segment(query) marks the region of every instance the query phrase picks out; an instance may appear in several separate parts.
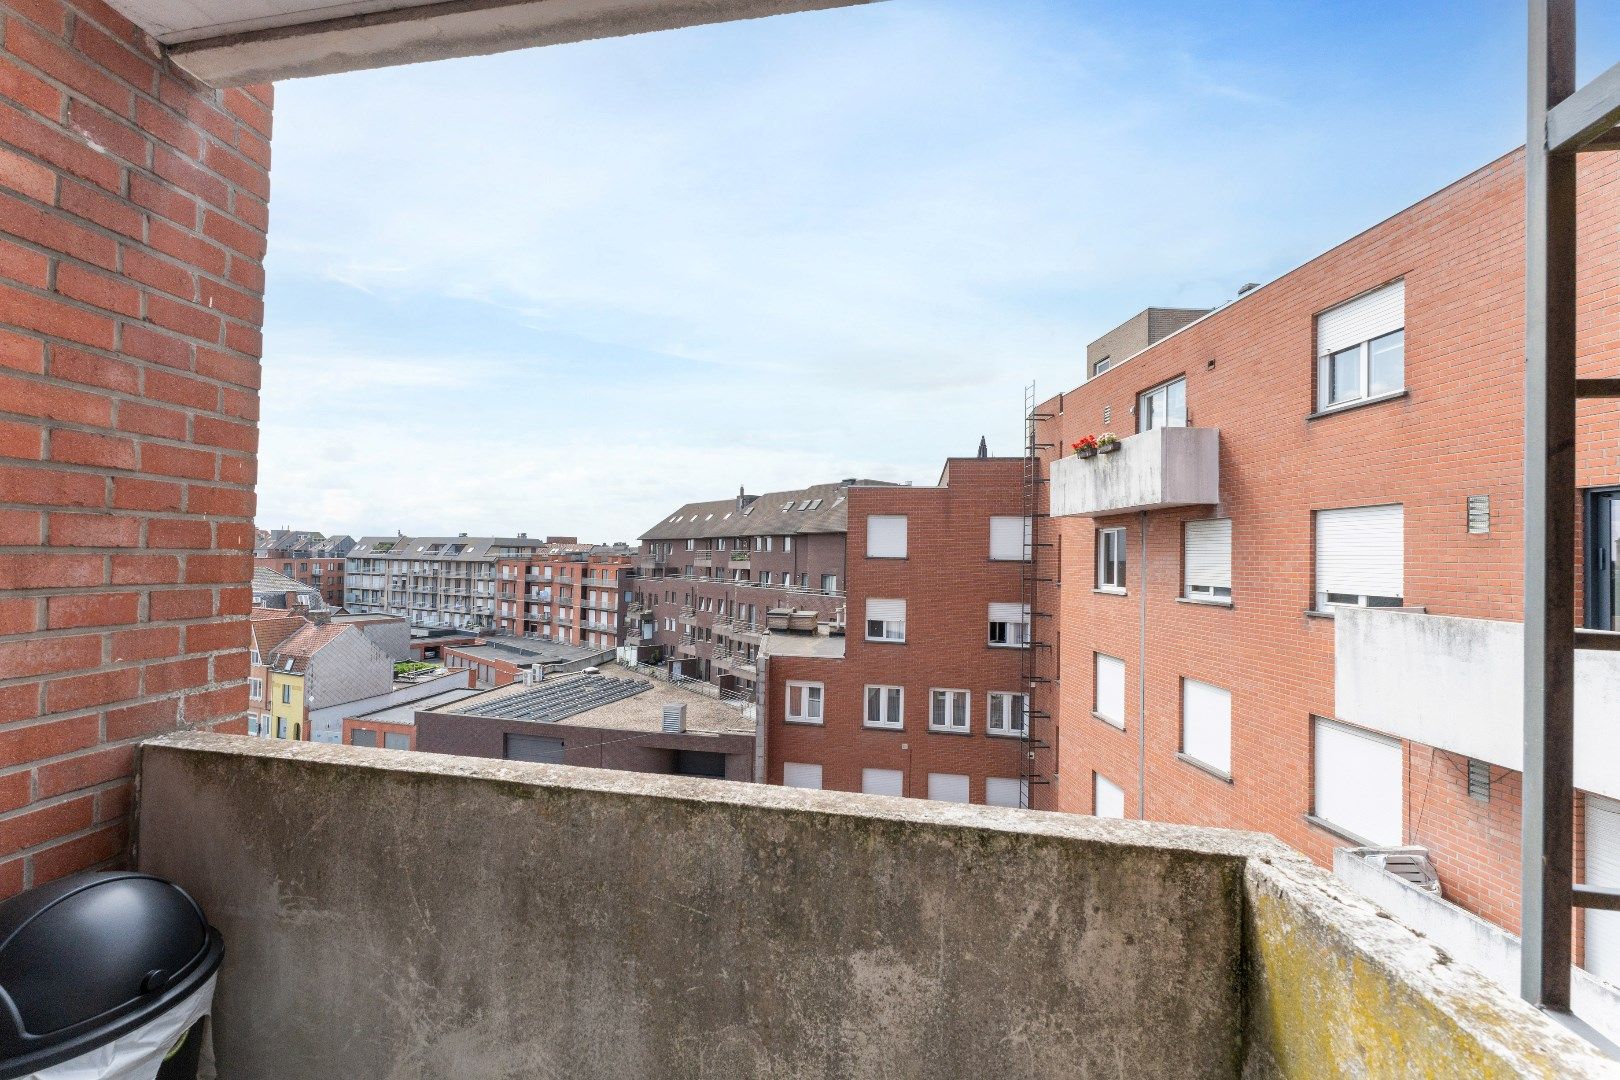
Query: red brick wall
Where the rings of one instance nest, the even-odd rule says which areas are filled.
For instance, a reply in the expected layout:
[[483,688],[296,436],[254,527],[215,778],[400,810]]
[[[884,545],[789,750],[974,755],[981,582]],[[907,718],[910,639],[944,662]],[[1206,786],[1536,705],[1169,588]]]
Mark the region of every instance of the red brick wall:
[[0,6],[0,895],[121,857],[126,847],[134,739],[184,725],[244,730],[249,595],[271,106],[269,87],[219,92],[202,88],[159,59],[141,33],[98,0],[30,0]]
[[[1021,651],[988,645],[988,605],[992,602],[1021,602],[1022,563],[989,560],[989,517],[1022,514],[1022,465],[1019,459],[952,459],[948,487],[851,487],[848,512],[848,631],[843,659],[772,656],[768,663],[767,722],[767,782],[782,783],[784,762],[822,764],[824,789],[861,791],[863,768],[895,769],[905,773],[905,795],[925,797],[929,773],[968,774],[972,802],[984,802],[986,778],[1019,778],[1023,741],[986,734],[987,693],[1022,691]],[[868,597],[907,599],[906,641],[902,644],[864,641],[864,612]],[[928,727],[929,693],[933,688],[969,690],[971,735],[932,733]],[[867,517],[875,513],[907,516],[907,558],[867,559]],[[864,689],[867,684],[904,686],[904,730],[864,727]],[[825,687],[823,725],[788,724],[785,720],[784,685],[790,680],[820,681]]]
[[[1146,817],[1265,830],[1325,863],[1345,841],[1311,824],[1311,714],[1334,715],[1334,623],[1305,615],[1313,600],[1313,509],[1395,502],[1405,505],[1405,601],[1438,614],[1517,620],[1521,615],[1523,192],[1519,158],[1510,154],[1043,407],[1041,440],[1059,447],[1106,428],[1128,435],[1136,393],[1185,374],[1191,424],[1220,429],[1221,506],[1098,519],[1052,519],[1063,550],[1059,611],[1060,808],[1089,813],[1093,770],[1127,790],[1127,814],[1135,815],[1142,713],[1138,703],[1139,651],[1143,630],[1141,529],[1146,522]],[[1432,847],[1450,897],[1506,926],[1517,925],[1518,777],[1499,777],[1489,807],[1468,799],[1463,759],[1413,746],[1406,749],[1406,839]],[[1314,407],[1314,314],[1402,275],[1406,282],[1406,397],[1309,420]],[[1611,153],[1583,159],[1581,375],[1613,375],[1620,367],[1620,334],[1614,301],[1620,238],[1620,167]],[[1205,679],[1232,692],[1234,783],[1226,783],[1178,759],[1181,678]],[[1206,515],[1233,519],[1233,607],[1181,604],[1181,521]],[[1584,486],[1620,483],[1620,410],[1612,403],[1582,403],[1579,482]],[[1094,593],[1095,531],[1100,525],[1128,528],[1129,596]],[[1126,661],[1126,732],[1092,718],[1094,651]],[[1490,535],[1469,535],[1464,525],[1467,495],[1491,496]]]

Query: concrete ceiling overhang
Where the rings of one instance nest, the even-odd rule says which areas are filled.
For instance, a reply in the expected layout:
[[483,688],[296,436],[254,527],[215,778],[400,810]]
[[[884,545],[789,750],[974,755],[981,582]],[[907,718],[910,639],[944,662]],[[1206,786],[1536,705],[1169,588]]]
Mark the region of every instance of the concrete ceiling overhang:
[[165,46],[175,63],[204,84],[221,87],[428,61],[864,3],[875,0],[343,0],[110,0],[110,4]]

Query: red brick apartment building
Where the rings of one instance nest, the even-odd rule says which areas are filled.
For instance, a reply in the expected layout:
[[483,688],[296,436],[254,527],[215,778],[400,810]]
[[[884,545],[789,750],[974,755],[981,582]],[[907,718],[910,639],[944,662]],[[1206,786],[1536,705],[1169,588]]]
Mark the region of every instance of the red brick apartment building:
[[844,615],[846,500],[852,486],[879,482],[852,480],[754,496],[740,492],[734,499],[685,504],[642,535],[638,563],[640,571],[630,613],[635,624],[627,643],[635,643],[640,658],[749,697],[757,692],[759,646],[771,611],[794,610],[813,622],[840,623]]
[[611,548],[559,544],[521,557],[502,558],[498,562],[496,626],[499,632],[611,650],[622,642],[636,569],[633,554],[622,546]]
[[[1448,899],[1516,931],[1520,830],[1524,228],[1521,156],[1500,159],[1302,266],[1106,368],[1036,409],[1051,516],[1038,524],[1057,579],[1040,587],[1037,609],[1055,612],[1056,681],[1037,685],[1036,706],[1057,716],[1058,809],[1265,830],[1321,861],[1356,843],[1428,848]],[[1579,658],[1577,711],[1578,867],[1589,881],[1620,884],[1620,655],[1598,651]],[[1620,166],[1611,153],[1581,159],[1580,376],[1620,373]],[[1579,473],[1585,516],[1580,589],[1590,626],[1615,630],[1620,523],[1620,415],[1612,401],[1580,404]],[[1588,916],[1586,965],[1611,980],[1620,976],[1620,916]],[[1108,430],[1123,438],[1119,451],[1080,459],[1071,443]]]
[[768,691],[763,702],[768,781],[787,785],[1015,806],[1030,805],[1025,736],[1031,634],[1028,519],[1024,503],[1022,458],[954,458],[947,461],[937,486],[847,486],[847,632],[841,635],[772,631],[765,640]]

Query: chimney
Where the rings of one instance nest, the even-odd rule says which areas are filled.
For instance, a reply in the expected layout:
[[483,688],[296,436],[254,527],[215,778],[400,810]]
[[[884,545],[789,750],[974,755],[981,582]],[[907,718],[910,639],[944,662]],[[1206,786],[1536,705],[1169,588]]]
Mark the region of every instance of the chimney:
[[978,448],[977,457],[980,459],[987,459],[989,456],[986,436],[981,435],[980,443]]
[[307,616],[312,623],[317,626],[324,626],[330,624],[332,615],[330,608],[321,608],[319,609],[311,609],[307,612]]
[[736,504],[736,509],[740,511],[746,506],[745,486],[739,484],[739,489]]
[[662,732],[667,733],[684,733],[686,729],[686,704],[667,704],[663,707],[662,720]]

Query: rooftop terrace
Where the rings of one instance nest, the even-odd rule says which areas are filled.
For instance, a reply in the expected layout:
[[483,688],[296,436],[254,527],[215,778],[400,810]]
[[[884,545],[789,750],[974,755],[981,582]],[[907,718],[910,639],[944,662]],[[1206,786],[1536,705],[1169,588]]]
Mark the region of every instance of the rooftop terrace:
[[141,868],[177,880],[201,902],[229,943],[216,1006],[220,1073],[236,1080],[295,1077],[978,1077],[1615,1076],[1614,1063],[1268,838],[1256,834],[564,767],[182,732],[141,747],[137,846]]

